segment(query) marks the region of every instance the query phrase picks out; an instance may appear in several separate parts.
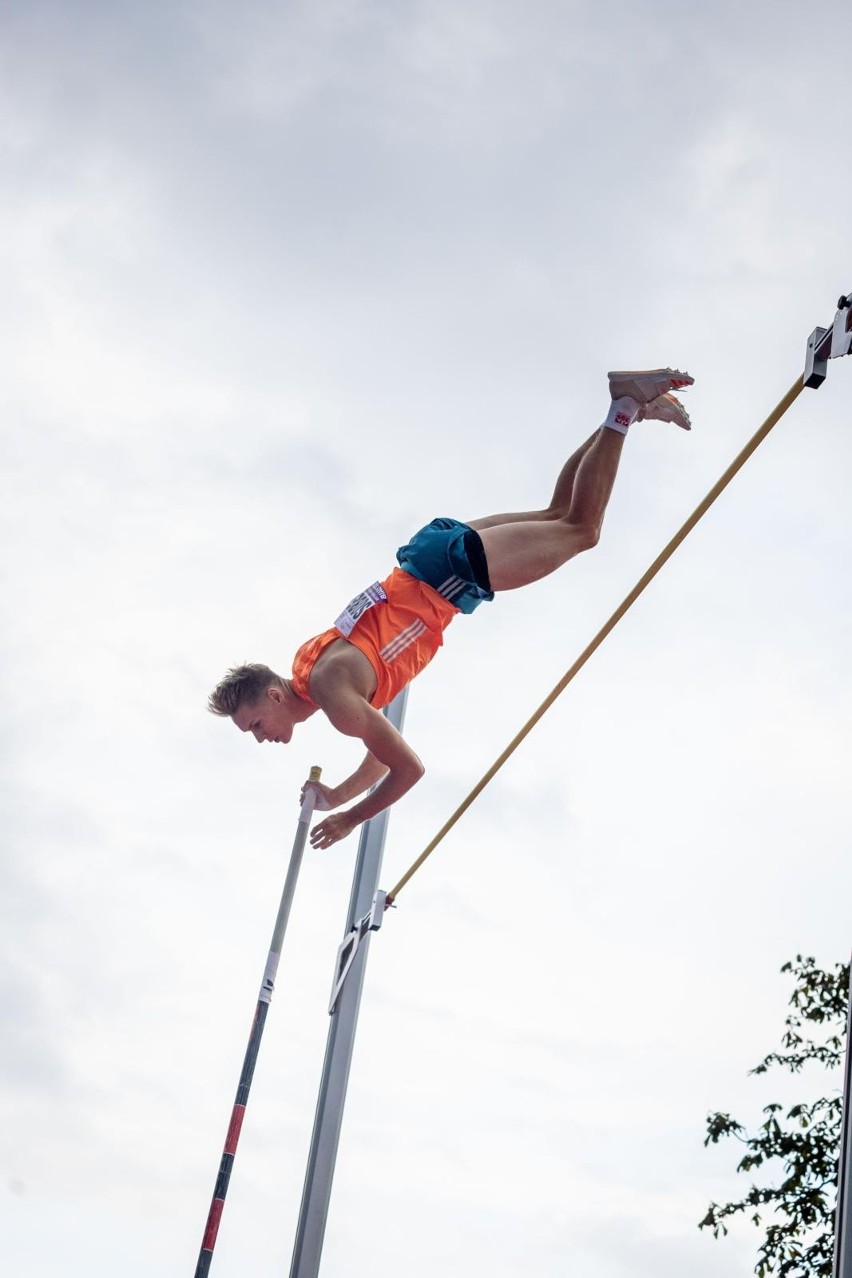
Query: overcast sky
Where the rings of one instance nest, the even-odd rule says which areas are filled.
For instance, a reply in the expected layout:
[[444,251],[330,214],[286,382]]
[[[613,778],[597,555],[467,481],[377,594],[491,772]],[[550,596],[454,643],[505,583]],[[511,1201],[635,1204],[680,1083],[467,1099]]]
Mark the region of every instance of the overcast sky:
[[[692,434],[649,422],[632,428],[601,545],[546,581],[454,621],[443,652],[412,689],[405,732],[428,772],[392,813],[382,886],[394,883],[582,649],[800,373],[808,335],[850,288],[849,4],[584,0],[374,0],[7,3],[0,10],[0,92],[3,403],[3,1016],[0,1228],[4,1271],[22,1278],[185,1278],[194,1268],[296,822],[299,786],[313,762],[333,784],[354,768],[360,753],[316,717],[285,746],[261,747],[205,712],[206,694],[231,663],[259,659],[287,673],[294,650],[393,564],[395,548],[437,513],[464,518],[545,505],[560,464],[606,413],[608,369],[669,364],[691,371]],[[744,1191],[736,1147],[702,1148],[705,1113],[720,1107],[753,1124],[768,1100],[813,1094],[837,1081],[749,1079],[746,1071],[778,1043],[790,988],[777,969],[800,950],[829,965],[848,957],[849,932],[852,360],[839,360],[820,392],[807,391],[513,759],[411,883],[372,945],[322,1272],[379,1278],[748,1276],[759,1235],[744,1225],[720,1244],[695,1229],[709,1203]],[[212,1270],[216,1278],[270,1278],[288,1271],[325,1040],[327,991],[350,891],[356,837],[305,861]]]

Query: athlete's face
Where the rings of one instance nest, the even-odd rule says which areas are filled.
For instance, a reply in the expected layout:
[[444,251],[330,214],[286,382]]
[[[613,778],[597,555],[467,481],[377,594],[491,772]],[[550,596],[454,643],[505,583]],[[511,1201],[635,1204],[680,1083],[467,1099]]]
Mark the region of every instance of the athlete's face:
[[244,732],[251,732],[258,743],[269,742],[288,743],[293,735],[294,720],[288,708],[285,694],[280,687],[270,686],[254,704],[241,706],[232,717],[235,724]]

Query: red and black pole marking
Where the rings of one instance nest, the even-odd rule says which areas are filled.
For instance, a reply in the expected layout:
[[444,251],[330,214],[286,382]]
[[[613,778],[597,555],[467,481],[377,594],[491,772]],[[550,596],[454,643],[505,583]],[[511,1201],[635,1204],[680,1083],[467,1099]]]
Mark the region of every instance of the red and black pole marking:
[[242,1125],[269,1005],[269,999],[262,996],[258,1002],[247,1048],[210,1208],[195,1273],[195,1278],[206,1278],[209,1272]]

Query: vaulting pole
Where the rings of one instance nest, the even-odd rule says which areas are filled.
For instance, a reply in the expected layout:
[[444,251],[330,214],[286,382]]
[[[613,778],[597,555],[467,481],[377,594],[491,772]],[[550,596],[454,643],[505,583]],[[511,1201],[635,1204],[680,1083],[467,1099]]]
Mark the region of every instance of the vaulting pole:
[[[362,827],[347,919],[345,936],[355,935],[354,956],[337,994],[331,1014],[325,1057],[290,1273],[290,1278],[316,1278],[319,1269],[356,1030],[370,937],[370,930],[359,931],[358,924],[370,913],[378,887],[389,809],[385,809]],[[398,732],[402,730],[407,693],[405,688],[383,712]]]
[[[309,789],[302,804],[285,883],[279,907],[235,1100],[195,1272],[195,1278],[206,1278],[209,1272],[232,1169],[266,1019],[272,995],[283,943],[316,797],[314,792]],[[320,780],[321,768],[313,767],[310,771],[310,780]]]

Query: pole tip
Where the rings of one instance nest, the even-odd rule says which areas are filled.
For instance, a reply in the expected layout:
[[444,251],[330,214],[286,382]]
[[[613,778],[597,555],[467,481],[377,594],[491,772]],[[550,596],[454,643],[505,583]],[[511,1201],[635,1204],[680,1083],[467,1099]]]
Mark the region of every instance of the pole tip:
[[312,781],[316,782],[320,780],[322,770],[319,765],[314,765],[310,768],[309,779]]

